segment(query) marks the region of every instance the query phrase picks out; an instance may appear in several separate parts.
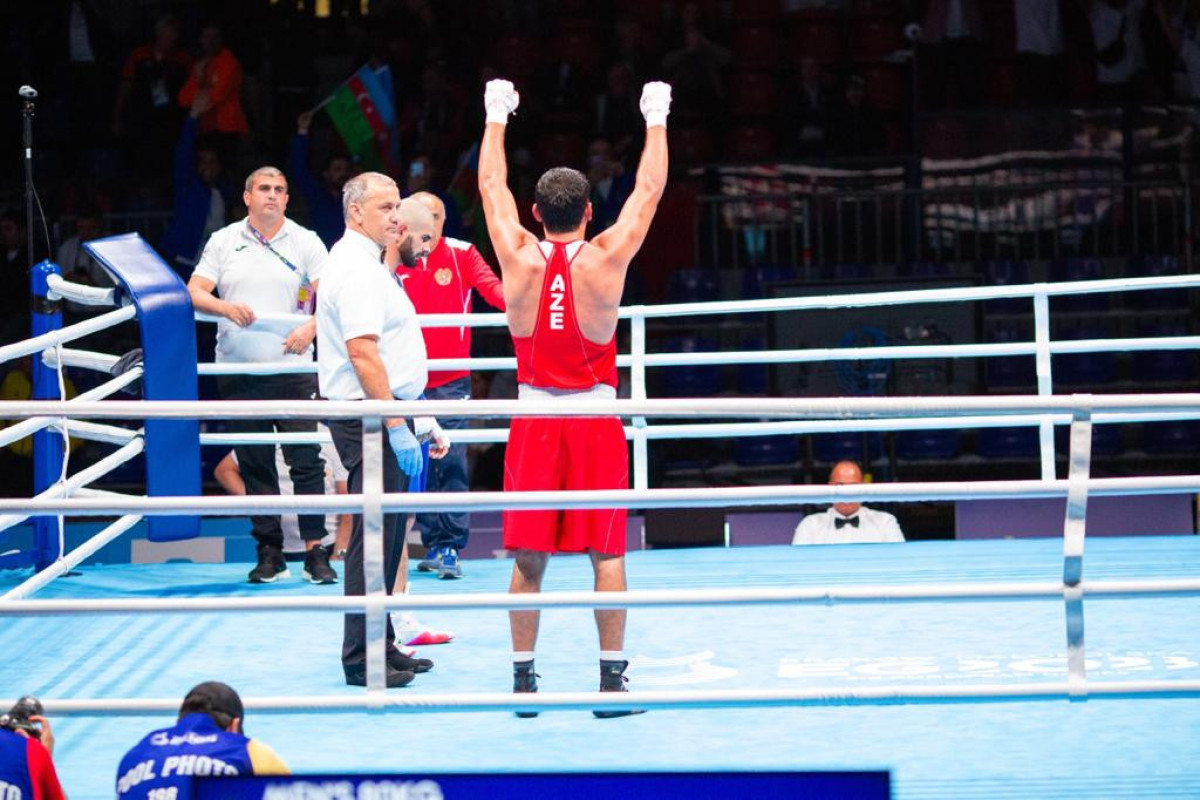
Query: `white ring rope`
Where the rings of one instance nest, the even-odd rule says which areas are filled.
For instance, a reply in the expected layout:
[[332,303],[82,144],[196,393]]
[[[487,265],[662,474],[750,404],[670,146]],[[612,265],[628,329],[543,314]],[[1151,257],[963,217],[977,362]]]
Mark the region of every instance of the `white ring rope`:
[[[1032,601],[1062,598],[1063,584],[1056,581],[926,584],[877,584],[800,587],[770,587],[640,590],[621,592],[566,591],[535,594],[482,593],[461,595],[271,596],[186,597],[18,600],[9,593],[0,598],[0,615],[29,616],[52,616],[76,613],[97,614],[215,612],[295,612],[321,610],[341,613],[369,608],[384,610],[527,610],[647,607],[720,606],[735,603],[749,605],[824,605],[885,602],[890,603]],[[1200,596],[1200,578],[1178,579],[1084,581],[1080,585],[1083,593],[1092,598],[1124,599],[1148,595]]]
[[76,283],[68,281],[59,274],[51,273],[46,276],[46,280],[49,291],[46,299],[53,300],[65,299],[83,305],[116,307],[122,291],[115,287],[103,288]]
[[[580,490],[528,492],[468,492],[390,493],[382,495],[385,512],[480,511],[548,509],[716,507],[725,506],[789,505],[878,500],[889,502],[919,502],[939,500],[1059,498],[1068,496],[1069,482],[1064,479],[1050,480],[959,481],[880,484],[670,488],[639,490]],[[362,513],[364,494],[264,496],[150,497],[129,495],[125,500],[109,497],[72,498],[56,502],[57,495],[45,493],[31,499],[0,499],[0,511],[27,516],[58,512],[70,516],[110,516],[116,514],[141,514],[149,516],[199,515],[228,516],[291,513],[307,514]],[[1200,475],[1092,478],[1085,483],[1091,496],[1122,496],[1152,494],[1186,494],[1200,491]]]
[[[812,689],[754,689],[714,692],[692,691],[666,691],[627,693],[558,692],[521,695],[494,693],[447,694],[434,696],[393,693],[276,697],[242,697],[245,708],[260,713],[334,713],[366,709],[399,713],[504,711],[516,709],[567,710],[656,708],[672,709],[762,707],[818,707],[856,705],[887,705],[921,703],[1060,701],[1071,697],[1068,684],[1049,682],[977,685],[972,687],[891,685],[864,687],[827,687]],[[129,700],[88,700],[40,698],[48,714],[56,716],[165,715],[178,713],[179,698],[160,698]],[[1173,680],[1151,681],[1100,681],[1089,685],[1090,699],[1124,699],[1154,697],[1193,698],[1200,694],[1200,681]]]
[[133,306],[126,306],[68,326],[16,343],[0,346],[0,363],[6,362],[37,353],[60,344],[78,339],[109,328],[136,317],[137,309]]
[[825,419],[921,417],[957,417],[979,415],[1071,414],[1083,404],[1095,411],[1141,415],[1168,412],[1200,418],[1200,393],[1154,394],[1128,394],[1029,396],[1022,395],[787,398],[706,398],[626,400],[578,400],[570,402],[501,400],[325,401],[110,401],[106,402],[54,401],[0,401],[0,418],[23,419],[42,415],[100,419],[235,419],[274,418],[325,420],[425,416],[470,417],[588,417],[592,416],[659,417],[672,419],[742,417],[765,419]]

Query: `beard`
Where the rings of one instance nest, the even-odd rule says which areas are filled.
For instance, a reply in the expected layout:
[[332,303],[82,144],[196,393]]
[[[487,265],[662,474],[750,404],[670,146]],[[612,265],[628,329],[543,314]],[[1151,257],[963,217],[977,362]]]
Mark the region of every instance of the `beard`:
[[413,240],[411,236],[400,243],[399,248],[399,252],[400,264],[407,268],[414,268],[417,264],[417,258],[413,246]]

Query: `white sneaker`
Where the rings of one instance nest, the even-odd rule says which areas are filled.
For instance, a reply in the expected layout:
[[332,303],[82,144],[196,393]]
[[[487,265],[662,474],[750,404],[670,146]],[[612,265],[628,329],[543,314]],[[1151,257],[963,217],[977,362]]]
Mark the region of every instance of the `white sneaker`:
[[397,644],[402,643],[409,647],[442,644],[450,642],[456,635],[452,632],[439,630],[426,626],[419,622],[411,612],[393,613],[392,620],[396,635]]

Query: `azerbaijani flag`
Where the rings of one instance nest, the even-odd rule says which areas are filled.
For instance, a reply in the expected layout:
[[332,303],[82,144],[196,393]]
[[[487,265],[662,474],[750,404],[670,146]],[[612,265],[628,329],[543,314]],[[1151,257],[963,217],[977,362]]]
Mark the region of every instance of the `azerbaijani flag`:
[[390,89],[391,83],[390,67],[384,66],[377,72],[365,64],[349,78],[324,104],[331,120],[345,142],[350,153],[369,169],[396,172],[398,156],[397,114]]

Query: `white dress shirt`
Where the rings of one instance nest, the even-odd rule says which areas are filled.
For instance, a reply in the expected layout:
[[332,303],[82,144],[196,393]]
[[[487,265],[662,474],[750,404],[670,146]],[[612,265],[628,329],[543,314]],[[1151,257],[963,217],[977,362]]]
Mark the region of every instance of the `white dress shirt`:
[[[905,542],[897,518],[888,513],[861,506],[854,514],[846,517],[831,507],[824,512],[810,515],[802,519],[794,532],[793,545],[826,544],[877,543]],[[836,526],[838,519],[846,522],[841,527]],[[850,524],[851,520],[857,520],[857,526]]]
[[[314,232],[286,219],[280,229],[270,241],[274,253],[260,242],[248,229],[248,220],[244,219],[221,228],[209,238],[193,274],[212,281],[220,298],[229,303],[249,306],[257,314],[297,314],[297,298],[303,275],[312,284],[319,280],[328,254],[324,245]],[[260,326],[241,327],[226,319],[218,321],[216,362],[267,362],[297,360],[312,361],[312,346],[303,354],[285,354],[281,332]],[[291,269],[280,259],[280,254],[297,269]]]
[[416,399],[424,390],[427,382],[427,354],[414,307],[394,275],[381,262],[382,248],[367,237],[355,231],[349,230],[331,249],[318,294],[316,314],[319,341],[318,376],[321,396],[334,400],[357,400],[367,398],[348,355],[347,340],[365,336],[375,336],[393,397],[404,400]]

